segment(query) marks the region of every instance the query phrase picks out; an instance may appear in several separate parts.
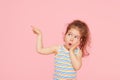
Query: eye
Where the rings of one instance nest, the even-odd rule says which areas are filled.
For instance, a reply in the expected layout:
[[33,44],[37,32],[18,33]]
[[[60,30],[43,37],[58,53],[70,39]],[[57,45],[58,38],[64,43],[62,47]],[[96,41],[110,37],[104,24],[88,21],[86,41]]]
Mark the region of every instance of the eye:
[[68,32],[68,36],[71,36],[73,34],[69,33]]
[[74,36],[75,39],[79,39],[79,36]]
[[76,35],[74,38],[78,38]]
[[68,35],[70,35],[69,33]]

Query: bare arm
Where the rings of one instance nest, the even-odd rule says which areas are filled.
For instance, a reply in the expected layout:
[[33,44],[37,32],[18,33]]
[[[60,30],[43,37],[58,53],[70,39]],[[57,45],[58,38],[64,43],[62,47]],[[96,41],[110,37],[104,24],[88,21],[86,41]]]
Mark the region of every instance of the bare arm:
[[74,51],[76,47],[80,44],[79,40],[70,50],[70,55],[71,61],[73,66],[76,71],[79,70],[82,65],[82,50],[81,52],[80,48],[78,54],[75,54]]
[[78,54],[75,55],[72,50],[71,52],[70,50],[70,55],[72,63],[73,66],[75,70],[79,70],[81,68],[82,64],[82,54],[81,49]]
[[55,46],[47,48],[43,48],[42,39],[42,35],[38,35],[37,38],[37,44],[36,49],[37,47],[37,52],[43,54],[47,55],[48,54],[53,54],[51,53],[57,54],[57,52],[58,46]]
[[48,47],[50,48],[44,48],[43,46],[42,39],[42,35],[41,31],[37,28],[36,28],[33,26],[32,25],[33,31],[36,35],[37,33],[37,39],[36,48],[37,52],[41,54],[45,54],[45,55],[54,53],[57,54],[57,52],[58,46]]

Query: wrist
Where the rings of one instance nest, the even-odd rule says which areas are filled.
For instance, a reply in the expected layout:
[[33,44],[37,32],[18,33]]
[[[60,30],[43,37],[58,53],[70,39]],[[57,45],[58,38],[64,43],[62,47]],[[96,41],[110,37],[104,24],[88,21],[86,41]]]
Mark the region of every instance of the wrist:
[[41,38],[43,37],[39,34],[37,34],[37,38]]
[[37,36],[41,36],[40,32],[39,34],[38,32]]

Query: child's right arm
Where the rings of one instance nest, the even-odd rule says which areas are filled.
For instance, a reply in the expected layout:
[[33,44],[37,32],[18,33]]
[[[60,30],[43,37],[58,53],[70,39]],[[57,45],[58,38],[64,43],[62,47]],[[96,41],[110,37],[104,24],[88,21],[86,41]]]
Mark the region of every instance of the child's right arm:
[[57,52],[58,46],[55,46],[47,48],[43,48],[42,39],[42,35],[38,35],[37,38],[37,52],[43,54],[52,54],[53,53],[57,54]]
[[37,34],[37,43],[36,48],[38,53],[45,54],[45,55],[49,54],[53,54],[51,53],[56,54],[57,54],[58,46],[55,46],[47,48],[43,48],[42,39],[42,34],[40,30],[39,29],[32,26],[33,30],[34,33]]

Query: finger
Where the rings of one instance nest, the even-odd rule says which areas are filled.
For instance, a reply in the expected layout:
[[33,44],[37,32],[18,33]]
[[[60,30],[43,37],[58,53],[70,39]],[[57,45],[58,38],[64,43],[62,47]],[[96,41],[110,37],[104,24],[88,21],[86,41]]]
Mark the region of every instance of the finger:
[[80,42],[78,42],[73,46],[78,47],[80,43]]
[[72,48],[74,49],[78,46],[77,43],[73,45]]
[[31,27],[33,30],[35,28],[32,24]]
[[36,34],[38,32],[34,31],[32,31]]
[[78,41],[78,46],[80,43],[80,41]]
[[78,42],[77,45],[78,47],[80,44],[80,42]]

